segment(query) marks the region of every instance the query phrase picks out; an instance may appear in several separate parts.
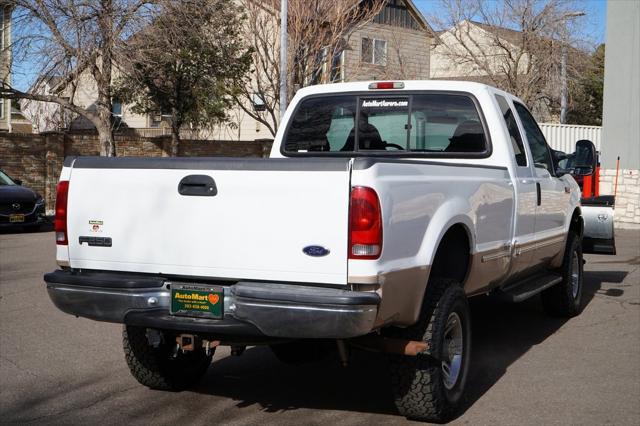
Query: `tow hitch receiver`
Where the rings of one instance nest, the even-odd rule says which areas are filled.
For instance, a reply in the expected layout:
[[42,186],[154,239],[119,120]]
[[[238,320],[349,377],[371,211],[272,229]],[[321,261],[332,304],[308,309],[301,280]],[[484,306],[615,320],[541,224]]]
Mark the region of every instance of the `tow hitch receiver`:
[[183,353],[193,351],[200,347],[204,348],[206,356],[208,356],[211,354],[211,350],[220,345],[221,342],[217,340],[206,340],[198,338],[198,336],[191,334],[181,334],[176,337],[176,349],[182,351]]

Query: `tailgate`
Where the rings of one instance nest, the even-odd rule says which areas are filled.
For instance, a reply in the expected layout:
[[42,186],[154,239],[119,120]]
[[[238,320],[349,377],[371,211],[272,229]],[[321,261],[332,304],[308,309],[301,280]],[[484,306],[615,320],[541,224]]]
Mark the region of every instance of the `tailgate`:
[[[68,224],[70,266],[74,268],[126,271],[219,278],[346,284],[349,193],[349,159],[205,159],[173,158],[169,159],[80,157],[74,161],[69,185]],[[302,251],[307,246],[320,246],[329,250],[325,256],[309,256]],[[92,243],[91,237],[111,238],[111,247]],[[214,181],[215,189],[198,188],[199,182]],[[306,250],[317,255],[318,251]]]

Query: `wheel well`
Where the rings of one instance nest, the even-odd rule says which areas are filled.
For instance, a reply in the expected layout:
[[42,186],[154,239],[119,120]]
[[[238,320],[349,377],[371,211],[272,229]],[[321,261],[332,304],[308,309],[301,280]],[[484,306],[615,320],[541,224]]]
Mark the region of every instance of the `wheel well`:
[[573,213],[570,224],[569,230],[574,232],[582,239],[584,229],[584,225],[583,220],[581,214],[581,210],[578,208],[576,208]]
[[444,278],[452,279],[463,284],[468,272],[470,260],[470,247],[469,236],[466,228],[460,224],[456,224],[447,230],[440,243],[436,252],[431,270],[431,277]]

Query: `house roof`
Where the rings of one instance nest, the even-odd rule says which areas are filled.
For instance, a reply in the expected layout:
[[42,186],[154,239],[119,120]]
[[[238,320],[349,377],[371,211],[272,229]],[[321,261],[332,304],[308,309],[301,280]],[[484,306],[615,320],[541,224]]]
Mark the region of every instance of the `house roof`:
[[451,32],[453,28],[458,27],[465,22],[475,26],[495,36],[499,37],[508,42],[515,45],[519,44],[522,36],[522,32],[517,30],[492,25],[471,20],[464,20],[459,22],[453,27],[444,30],[434,31],[434,35],[438,38],[444,34]]
[[435,34],[436,33],[431,27],[424,16],[415,5],[412,0],[403,0],[403,1],[412,15],[416,18],[423,28],[431,34]]
[[[412,0],[399,0],[404,3],[407,8],[409,12],[417,21],[419,25],[423,27],[423,29],[433,35],[436,33],[431,27],[424,16],[416,6]],[[260,1],[254,0],[258,5],[262,7],[267,11],[271,13],[275,13],[280,10],[280,0]],[[357,5],[363,2],[367,0],[360,0]]]
[[481,28],[482,29],[513,44],[519,44],[522,37],[522,32],[520,31],[498,26],[483,23],[476,21],[470,20],[469,23]]

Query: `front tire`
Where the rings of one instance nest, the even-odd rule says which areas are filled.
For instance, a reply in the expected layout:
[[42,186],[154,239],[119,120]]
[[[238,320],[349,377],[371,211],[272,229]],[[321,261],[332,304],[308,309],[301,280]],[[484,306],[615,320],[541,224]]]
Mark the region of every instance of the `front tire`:
[[455,281],[435,278],[429,283],[428,294],[424,302],[418,323],[403,330],[398,330],[400,337],[407,339],[424,341],[428,344],[431,356],[421,354],[416,357],[402,356],[392,356],[390,363],[392,384],[396,407],[401,414],[411,419],[435,422],[446,422],[455,413],[463,398],[471,352],[471,327],[468,303],[463,290]]
[[214,353],[207,356],[202,348],[189,352],[184,353],[180,351],[173,357],[173,348],[176,344],[171,339],[169,334],[164,334],[161,343],[157,348],[150,345],[147,338],[145,327],[123,326],[123,346],[126,360],[132,375],[140,383],[152,389],[176,391],[183,390],[192,386],[200,380],[210,365]]
[[578,315],[582,311],[583,275],[583,256],[580,238],[575,232],[569,232],[567,240],[567,244],[561,268],[562,280],[560,283],[543,291],[541,295],[544,309],[549,315],[560,317],[573,317]]

